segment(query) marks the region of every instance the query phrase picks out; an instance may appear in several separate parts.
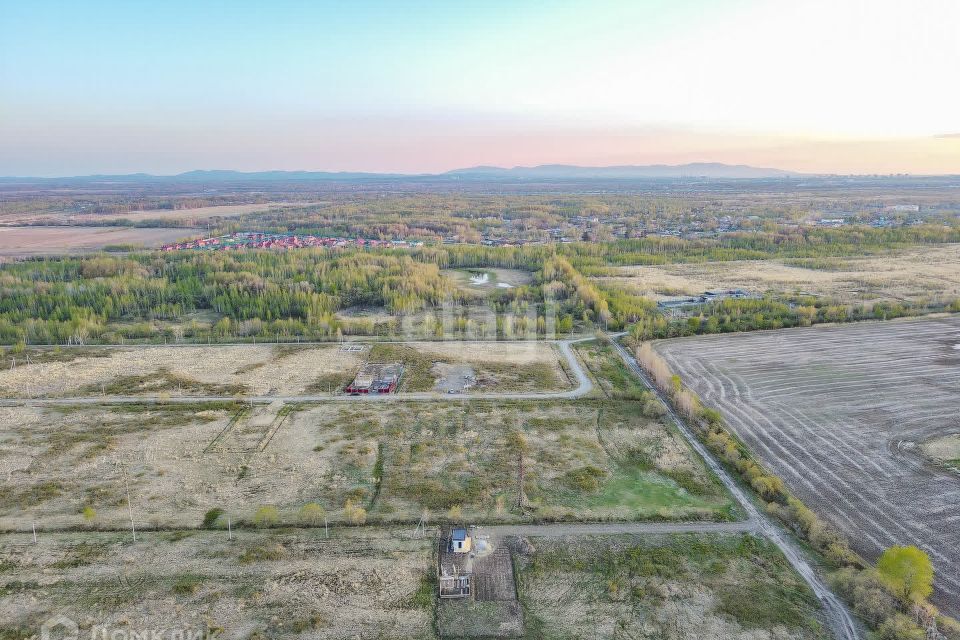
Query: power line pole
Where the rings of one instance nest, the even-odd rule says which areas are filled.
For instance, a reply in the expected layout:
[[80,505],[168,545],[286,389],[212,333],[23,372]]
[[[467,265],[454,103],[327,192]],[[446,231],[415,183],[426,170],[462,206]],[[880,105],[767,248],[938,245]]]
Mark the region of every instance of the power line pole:
[[121,463],[121,469],[123,473],[127,501],[128,503],[128,513],[130,521],[133,540],[135,542],[137,541],[135,525],[132,510],[132,504],[129,487],[129,483],[126,469]]
[[518,454],[518,485],[517,508],[522,511],[523,507],[524,479],[525,472],[524,468],[523,453],[521,450]]

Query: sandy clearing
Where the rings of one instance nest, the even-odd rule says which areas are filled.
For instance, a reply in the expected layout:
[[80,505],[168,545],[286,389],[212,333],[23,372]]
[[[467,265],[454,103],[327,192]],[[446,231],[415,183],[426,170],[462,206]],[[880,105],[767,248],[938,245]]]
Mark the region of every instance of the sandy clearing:
[[65,253],[82,253],[98,251],[109,245],[142,245],[148,248],[154,248],[195,234],[195,230],[180,228],[87,227],[81,226],[27,226],[25,227],[0,227],[0,258],[5,257],[11,258],[38,255],[53,255]]

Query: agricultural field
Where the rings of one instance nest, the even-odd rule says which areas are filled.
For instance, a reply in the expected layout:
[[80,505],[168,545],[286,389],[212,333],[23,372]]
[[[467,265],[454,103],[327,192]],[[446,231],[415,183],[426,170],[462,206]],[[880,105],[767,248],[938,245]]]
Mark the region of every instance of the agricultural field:
[[[735,516],[729,497],[677,433],[643,402],[567,401],[470,401],[456,402],[273,404],[253,407],[229,402],[196,404],[35,407],[0,407],[0,470],[7,480],[0,489],[0,529],[40,527],[120,528],[129,525],[127,487],[135,519],[141,527],[199,526],[210,509],[220,509],[235,522],[253,522],[260,507],[276,508],[275,524],[303,524],[302,507],[316,502],[333,522],[415,522],[425,513],[433,520],[456,515],[472,521],[729,519]],[[520,460],[523,464],[523,508],[518,507]]]
[[255,214],[277,213],[322,204],[322,202],[309,203],[270,202],[268,203],[223,205],[176,209],[157,209],[139,210],[113,214],[97,214],[73,215],[69,218],[74,222],[81,224],[85,221],[106,221],[129,220],[133,221],[160,220],[166,222],[173,220],[178,220],[191,225],[204,220],[222,217],[226,218],[244,216]]
[[584,638],[612,639],[627,638],[666,638],[712,640],[818,640],[832,637],[822,622],[818,601],[774,545],[749,535],[713,536],[692,534],[668,536],[602,536],[586,538],[531,538],[529,544],[519,546],[517,557],[519,597],[524,609],[528,637],[554,640]]
[[894,301],[952,300],[960,297],[960,243],[910,249],[898,252],[864,257],[835,257],[671,264],[667,265],[618,267],[616,276],[597,278],[601,283],[621,285],[636,293],[656,299],[681,295],[696,295],[708,290],[741,288],[756,294],[771,292],[787,294],[802,293],[838,300],[847,304]]
[[400,392],[441,391],[438,381],[444,378],[450,366],[466,367],[476,382],[467,392],[513,391],[534,392],[567,390],[575,386],[566,372],[567,364],[551,343],[487,342],[450,342],[364,345],[361,351],[344,351],[337,345],[249,345],[97,347],[50,349],[30,349],[21,354],[5,353],[0,359],[0,397],[68,397],[106,395],[161,396],[221,396],[227,398],[242,395],[291,397],[336,393],[351,380],[364,360],[405,363],[406,368]]
[[[132,209],[118,213],[96,213],[80,210],[75,207],[68,209],[58,209],[54,206],[18,210],[16,203],[4,205],[0,203],[0,222],[4,225],[68,225],[73,226],[94,225],[125,220],[141,223],[145,221],[161,221],[182,220],[186,226],[191,226],[197,222],[221,217],[228,218],[258,214],[278,213],[300,208],[321,205],[326,202],[306,202],[302,203],[277,201],[273,202],[200,206],[185,206],[183,202],[175,203],[179,208]],[[81,204],[89,205],[89,201]]]
[[[803,500],[847,535],[856,550],[873,560],[890,545],[915,544],[928,552],[936,570],[933,601],[952,616],[960,613],[960,476],[945,466],[960,425],[960,317],[948,317],[669,340],[655,346],[671,366],[708,406],[719,408],[736,434]],[[943,454],[939,463],[929,457]]]
[[0,227],[0,260],[33,256],[49,256],[95,252],[111,247],[133,247],[152,248],[193,235],[195,230],[183,228],[137,228],[122,226],[26,226],[22,227]]
[[35,545],[27,534],[0,538],[0,638],[35,638],[42,622],[56,615],[64,615],[80,624],[80,637],[89,638],[95,627],[124,636],[147,629],[163,629],[165,639],[173,632],[217,632],[225,639],[304,637],[330,639],[377,638],[403,640],[435,637],[432,625],[434,600],[431,541],[410,539],[405,533],[373,529],[336,529],[327,540],[323,528],[269,531],[235,531],[230,541],[226,532],[189,532],[141,533],[133,544],[129,534],[45,533]]

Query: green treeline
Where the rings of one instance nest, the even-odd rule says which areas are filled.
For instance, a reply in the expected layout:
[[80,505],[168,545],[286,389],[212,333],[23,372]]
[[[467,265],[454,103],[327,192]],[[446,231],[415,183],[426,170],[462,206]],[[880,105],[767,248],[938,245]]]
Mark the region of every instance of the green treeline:
[[[881,252],[923,243],[960,242],[960,229],[931,225],[891,229],[851,228],[733,234],[710,240],[644,238],[606,243],[548,244],[508,247],[457,244],[422,247],[414,250],[308,249],[283,252],[268,251],[139,253],[25,260],[0,266],[0,344],[98,342],[122,339],[207,339],[271,337],[322,339],[343,334],[393,334],[400,322],[337,313],[350,308],[371,309],[395,318],[434,311],[442,306],[483,305],[494,314],[497,335],[568,333],[576,329],[629,329],[638,339],[801,326],[818,323],[891,318],[944,310],[960,312],[960,300],[931,304],[882,302],[866,307],[813,297],[768,295],[760,299],[729,299],[702,304],[693,318],[674,318],[659,311],[652,300],[590,278],[619,265],[739,259],[794,259],[824,263],[846,256]],[[440,272],[446,268],[496,268],[522,269],[534,273],[531,284],[496,291],[479,301]],[[456,319],[456,330],[465,331],[470,322],[465,317]],[[442,329],[435,319],[423,323]]]
[[[326,252],[321,250],[279,253],[267,252],[193,252],[132,254],[125,257],[96,257],[33,260],[5,265],[0,272],[0,342],[62,343],[72,338],[81,341],[100,339],[110,323],[118,323],[117,336],[136,339],[152,333],[151,321],[179,321],[188,315],[207,310],[220,317],[212,329],[215,335],[295,335],[323,337],[357,327],[335,317],[334,312],[347,306],[366,305],[382,307],[391,313],[407,313],[438,305],[444,299],[456,298],[456,290],[434,264],[417,261],[408,255],[359,251]],[[195,337],[196,327],[187,322],[181,337]]]
[[603,275],[609,273],[609,266],[670,264],[674,263],[860,256],[882,253],[917,245],[960,242],[960,226],[929,225],[894,228],[848,227],[838,229],[824,228],[782,228],[773,232],[741,233],[726,234],[717,238],[691,240],[667,237],[651,237],[620,240],[608,243],[572,243],[561,247],[560,251],[569,256],[573,264],[585,275]]

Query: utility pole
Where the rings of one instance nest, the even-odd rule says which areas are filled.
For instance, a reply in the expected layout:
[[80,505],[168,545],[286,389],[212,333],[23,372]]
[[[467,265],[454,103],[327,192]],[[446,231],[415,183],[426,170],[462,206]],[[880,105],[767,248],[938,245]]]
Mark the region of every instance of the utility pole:
[[228,516],[228,539],[232,541],[232,525],[230,516]]
[[128,477],[126,472],[126,468],[121,465],[121,468],[123,472],[126,494],[128,505],[128,513],[130,521],[133,539],[135,543],[137,540],[134,520],[132,510],[132,504],[130,494]]
[[518,485],[517,508],[522,511],[523,507],[524,477],[524,472],[523,451],[518,451]]

